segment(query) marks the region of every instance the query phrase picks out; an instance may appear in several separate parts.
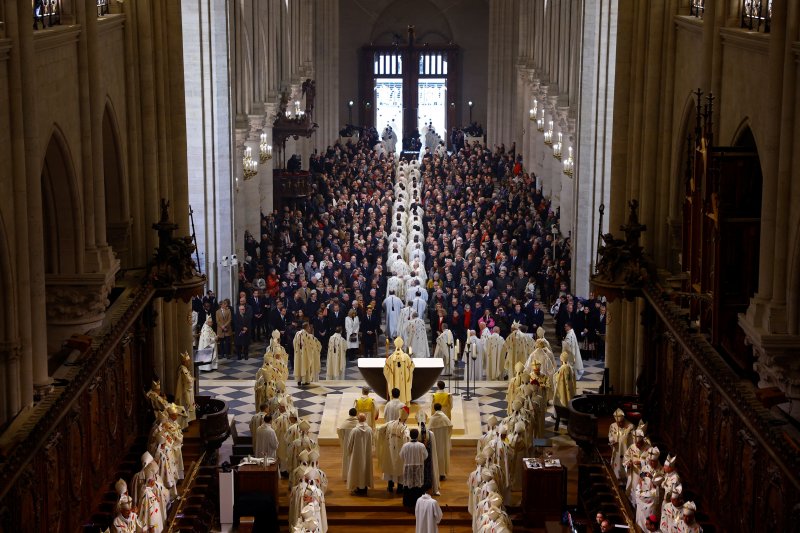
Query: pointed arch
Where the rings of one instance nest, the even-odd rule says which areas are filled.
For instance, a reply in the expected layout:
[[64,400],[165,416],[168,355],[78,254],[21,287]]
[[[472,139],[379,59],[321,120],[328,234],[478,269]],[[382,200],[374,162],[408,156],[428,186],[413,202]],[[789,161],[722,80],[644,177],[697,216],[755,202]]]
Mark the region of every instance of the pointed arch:
[[124,156],[117,118],[112,101],[107,99],[102,121],[103,161],[106,232],[108,242],[117,254],[124,269],[127,265],[129,257],[131,224],[130,215],[130,203],[128,181],[125,171]]
[[82,230],[83,224],[83,211],[76,179],[72,155],[63,133],[55,123],[44,156],[41,173],[44,253],[45,259],[45,272],[49,274],[75,274],[83,271],[84,234]]
[[9,241],[3,214],[0,211],[0,290],[4,296],[5,304],[0,312],[0,340],[5,341],[11,340],[17,336],[16,323],[16,314],[13,310],[17,309],[16,300],[16,293],[14,280],[16,279],[13,266],[11,247]]

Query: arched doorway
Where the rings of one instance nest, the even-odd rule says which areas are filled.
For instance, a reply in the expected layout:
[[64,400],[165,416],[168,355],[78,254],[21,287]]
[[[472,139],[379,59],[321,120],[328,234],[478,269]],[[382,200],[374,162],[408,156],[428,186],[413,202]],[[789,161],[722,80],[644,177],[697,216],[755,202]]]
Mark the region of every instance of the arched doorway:
[[129,197],[122,156],[116,119],[111,105],[107,104],[104,113],[102,124],[103,152],[103,162],[105,202],[106,235],[108,243],[112,248],[120,261],[120,265],[123,269],[130,266],[130,253],[131,227]]
[[690,159],[686,177],[686,195],[684,207],[684,238],[682,256],[682,270],[687,273],[687,288],[691,295],[690,319],[741,376],[754,379],[752,349],[745,344],[745,335],[738,323],[738,315],[746,312],[758,287],[762,183],[761,165],[754,135],[744,120],[732,146],[715,146],[709,112],[698,105],[696,128],[690,139],[688,154]]

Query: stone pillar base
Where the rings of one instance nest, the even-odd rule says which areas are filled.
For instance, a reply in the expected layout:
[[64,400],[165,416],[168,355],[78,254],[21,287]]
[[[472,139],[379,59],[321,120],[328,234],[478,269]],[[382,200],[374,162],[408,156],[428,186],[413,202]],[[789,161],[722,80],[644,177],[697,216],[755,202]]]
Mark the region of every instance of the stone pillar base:
[[747,342],[752,346],[755,359],[754,368],[759,376],[758,388],[776,387],[781,390],[789,401],[778,406],[795,419],[800,421],[800,336],[796,335],[767,333],[764,329],[750,320],[751,314],[739,314],[738,323],[745,333]]
[[48,275],[46,279],[47,353],[52,353],[61,348],[62,343],[72,335],[85,333],[102,325],[109,302],[108,296],[115,283],[116,267],[100,273],[71,275]]

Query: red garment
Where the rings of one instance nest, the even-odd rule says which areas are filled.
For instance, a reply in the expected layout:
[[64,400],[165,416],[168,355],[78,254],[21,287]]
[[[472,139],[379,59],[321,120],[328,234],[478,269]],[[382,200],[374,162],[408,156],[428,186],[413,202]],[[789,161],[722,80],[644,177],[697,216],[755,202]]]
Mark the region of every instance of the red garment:
[[464,311],[464,325],[465,329],[470,329],[471,321],[471,311]]

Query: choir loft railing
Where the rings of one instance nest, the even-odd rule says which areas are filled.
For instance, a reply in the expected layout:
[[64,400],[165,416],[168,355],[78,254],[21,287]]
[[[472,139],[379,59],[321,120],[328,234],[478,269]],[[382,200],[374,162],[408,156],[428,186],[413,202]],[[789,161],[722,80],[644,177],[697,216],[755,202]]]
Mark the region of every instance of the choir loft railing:
[[741,15],[741,27],[753,31],[766,33],[770,32],[772,9],[772,0],[742,0]]
[[109,13],[109,0],[97,0],[96,4],[97,8],[97,17],[101,17]]

